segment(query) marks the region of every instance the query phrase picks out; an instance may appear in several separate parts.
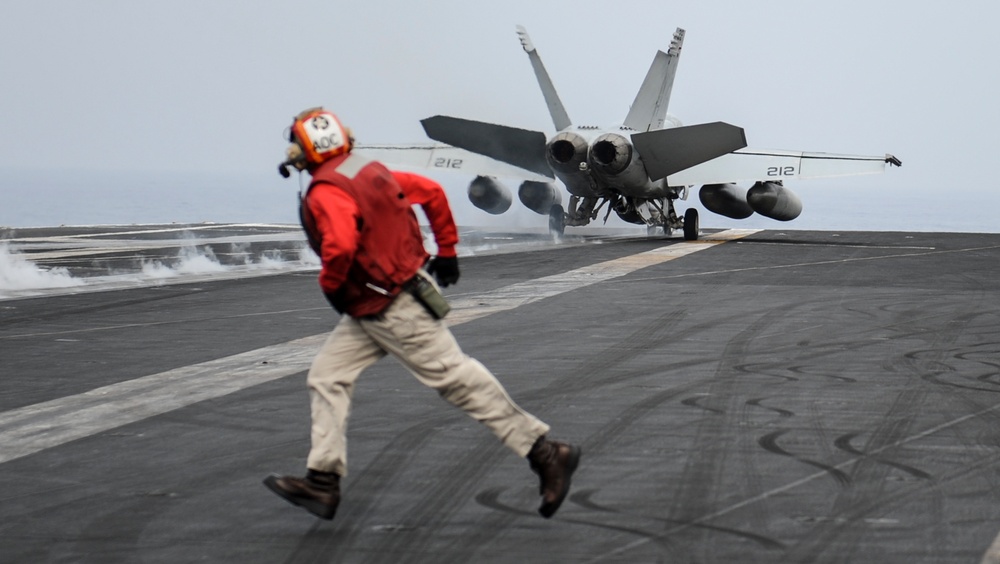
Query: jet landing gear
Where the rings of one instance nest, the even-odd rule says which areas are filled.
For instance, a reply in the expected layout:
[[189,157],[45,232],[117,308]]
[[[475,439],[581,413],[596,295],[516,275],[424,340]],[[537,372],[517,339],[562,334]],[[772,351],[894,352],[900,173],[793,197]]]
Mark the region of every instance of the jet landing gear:
[[583,198],[571,195],[568,208],[564,211],[562,205],[556,204],[551,207],[549,213],[549,227],[550,233],[562,237],[566,226],[585,226],[595,219],[599,209],[597,205],[599,201],[597,197],[589,197]]
[[688,208],[684,213],[683,229],[684,239],[688,241],[694,241],[698,239],[699,233],[699,219],[698,210],[694,208]]
[[698,239],[700,230],[698,209],[694,208],[689,208],[685,211],[683,219],[677,216],[672,199],[665,199],[664,206],[659,209],[660,213],[655,215],[660,216],[652,218],[648,228],[655,227],[658,223],[662,226],[665,235],[670,236],[674,229],[682,229],[683,234],[685,241],[694,241]]
[[560,237],[564,236],[565,226],[565,214],[563,208],[560,204],[555,204],[551,206],[549,214],[549,230],[550,234]]

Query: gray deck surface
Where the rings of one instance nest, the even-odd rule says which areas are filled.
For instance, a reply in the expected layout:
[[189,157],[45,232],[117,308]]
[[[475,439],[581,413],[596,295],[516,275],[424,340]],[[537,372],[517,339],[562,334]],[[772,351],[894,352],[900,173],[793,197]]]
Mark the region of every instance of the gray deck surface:
[[[462,258],[462,281],[446,293],[472,315],[452,328],[463,348],[493,370],[519,404],[552,425],[554,437],[581,444],[584,454],[570,497],[551,521],[537,516],[537,481],[525,462],[507,451],[489,432],[421,386],[390,358],[375,365],[359,380],[349,434],[350,471],[335,521],[323,522],[275,497],[259,483],[270,472],[302,474],[308,447],[309,413],[304,371],[316,346],[337,320],[318,292],[313,271],[0,301],[0,562],[906,562],[980,562],[1000,529],[1000,235],[774,231],[760,232],[605,279],[586,267],[688,243],[675,239],[613,236]],[[567,273],[568,282],[539,300],[529,297]],[[512,291],[523,300],[489,309]]]

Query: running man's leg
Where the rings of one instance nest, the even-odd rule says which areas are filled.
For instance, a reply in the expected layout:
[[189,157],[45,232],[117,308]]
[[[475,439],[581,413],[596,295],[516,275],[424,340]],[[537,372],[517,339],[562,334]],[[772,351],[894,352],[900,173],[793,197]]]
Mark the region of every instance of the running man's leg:
[[442,397],[491,429],[502,442],[521,457],[526,457],[535,443],[549,431],[549,426],[523,410],[512,400],[492,373],[478,361],[463,353],[447,326],[435,319],[409,294],[404,291],[382,315],[375,319],[366,319],[359,322],[364,331],[383,349],[393,355],[424,384],[436,390]]
[[312,444],[307,463],[309,469],[324,472],[333,472],[342,477],[347,475],[346,440],[347,421],[349,416],[355,381],[363,370],[384,356],[386,352],[368,336],[357,320],[344,315],[316,356],[309,371],[307,379],[310,392],[312,419],[311,435]]

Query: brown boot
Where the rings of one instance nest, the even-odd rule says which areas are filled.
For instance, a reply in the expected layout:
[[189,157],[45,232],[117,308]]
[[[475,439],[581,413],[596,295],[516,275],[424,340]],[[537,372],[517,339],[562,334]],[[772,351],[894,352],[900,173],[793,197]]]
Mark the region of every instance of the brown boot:
[[263,482],[271,491],[293,504],[302,507],[320,518],[328,520],[333,519],[340,500],[340,493],[339,484],[340,476],[335,473],[320,472],[309,469],[305,478],[282,476],[273,474],[267,477]]
[[567,495],[570,488],[572,474],[577,468],[581,454],[581,448],[566,443],[548,440],[543,436],[538,439],[527,456],[532,470],[540,476],[540,494],[543,499],[538,512],[545,518],[551,517],[558,509]]

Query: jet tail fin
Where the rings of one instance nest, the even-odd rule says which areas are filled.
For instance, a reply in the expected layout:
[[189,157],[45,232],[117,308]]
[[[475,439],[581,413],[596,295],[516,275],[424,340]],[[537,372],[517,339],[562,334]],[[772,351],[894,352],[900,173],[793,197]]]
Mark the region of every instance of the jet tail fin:
[[481,155],[551,178],[552,172],[545,158],[546,139],[544,133],[505,126],[439,115],[422,120],[421,124],[430,139]]
[[549,110],[556,130],[560,131],[573,125],[567,113],[560,100],[552,82],[542,62],[540,57],[524,27],[517,25],[517,33],[523,48],[528,55]]
[[662,129],[664,124],[674,79],[685,34],[685,29],[677,28],[667,53],[658,51],[625,120],[624,125],[640,132]]

